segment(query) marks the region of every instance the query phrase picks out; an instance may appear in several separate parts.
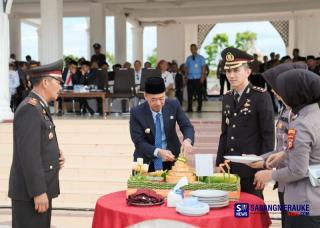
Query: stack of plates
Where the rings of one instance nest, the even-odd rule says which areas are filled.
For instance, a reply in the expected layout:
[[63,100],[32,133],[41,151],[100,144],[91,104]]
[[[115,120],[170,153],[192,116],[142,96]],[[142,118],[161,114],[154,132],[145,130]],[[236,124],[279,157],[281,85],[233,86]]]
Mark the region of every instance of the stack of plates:
[[214,190],[199,190],[191,192],[192,197],[193,196],[198,197],[198,200],[201,202],[208,204],[210,208],[219,208],[224,207],[229,205],[228,191]]
[[176,204],[176,211],[181,214],[183,215],[190,216],[201,216],[207,214],[210,210],[208,204],[201,202],[200,203],[196,197],[188,197],[190,198],[185,198],[183,201]]

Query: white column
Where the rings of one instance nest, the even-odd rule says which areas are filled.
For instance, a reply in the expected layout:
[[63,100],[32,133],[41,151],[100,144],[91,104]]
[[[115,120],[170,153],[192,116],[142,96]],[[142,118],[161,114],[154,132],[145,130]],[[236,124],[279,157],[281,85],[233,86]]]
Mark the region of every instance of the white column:
[[106,34],[105,13],[105,8],[103,3],[90,3],[90,28],[89,26],[90,32],[90,44],[91,56],[93,53],[93,49],[92,47],[94,43],[98,43],[101,44],[101,53],[105,53],[106,38]]
[[132,43],[133,57],[133,61],[138,60],[143,61],[143,29],[145,29],[141,26],[136,26],[132,27]]
[[[183,24],[170,24],[172,25],[161,26],[157,26],[157,60],[159,61],[162,59],[169,61],[175,60],[179,62],[177,63],[179,64],[185,61],[185,28]],[[178,34],[180,35],[175,35]]]
[[191,55],[190,49],[190,45],[193,44],[197,44],[198,34],[198,25],[196,24],[186,24],[185,27],[185,44],[184,61],[190,55]]
[[292,51],[296,46],[296,27],[295,18],[293,18],[289,20],[289,34],[288,47],[286,49],[287,55],[293,56],[292,55]]
[[14,53],[16,56],[17,60],[21,60],[21,20],[18,14],[11,14],[9,18],[10,28],[10,53]]
[[[9,47],[9,26],[8,13],[4,12],[3,5],[3,1],[1,1],[0,4],[0,34],[1,32],[0,41],[0,82],[1,80],[0,87],[0,122],[13,119],[13,113],[11,112],[10,105],[9,82],[9,54],[10,56]],[[7,9],[12,7],[11,6],[12,2],[7,4]]]
[[62,32],[63,18],[63,0],[40,0],[41,8],[41,14],[40,45],[39,49],[40,49],[39,57],[41,64],[47,64],[55,61],[63,57],[63,36]]
[[38,40],[38,49],[37,47],[38,51],[37,49],[38,54],[38,58],[40,62],[41,44],[42,39],[41,36],[41,27],[40,26],[37,28],[36,29]]
[[127,58],[126,39],[126,17],[123,15],[115,15],[115,20],[114,18],[115,26],[115,59],[116,63],[118,63],[123,64],[126,60],[127,62]]
[[90,18],[87,18],[86,21],[86,25],[87,25],[86,29],[87,41],[87,54],[86,59],[90,59],[91,57],[91,48],[92,50],[90,39]]
[[320,45],[320,30],[311,25],[318,25],[320,22],[320,17],[319,15],[320,11],[317,12],[311,13],[296,13],[295,18],[295,32],[296,48],[300,48],[300,55],[302,56],[313,55],[317,56],[319,55]]

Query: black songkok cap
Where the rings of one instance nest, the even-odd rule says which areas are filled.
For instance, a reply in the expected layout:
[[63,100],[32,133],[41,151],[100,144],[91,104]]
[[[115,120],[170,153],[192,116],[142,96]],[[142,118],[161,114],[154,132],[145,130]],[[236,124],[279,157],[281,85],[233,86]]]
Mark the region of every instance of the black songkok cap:
[[145,83],[145,92],[151,94],[159,94],[165,92],[165,84],[163,78],[159,77],[151,77],[147,79]]

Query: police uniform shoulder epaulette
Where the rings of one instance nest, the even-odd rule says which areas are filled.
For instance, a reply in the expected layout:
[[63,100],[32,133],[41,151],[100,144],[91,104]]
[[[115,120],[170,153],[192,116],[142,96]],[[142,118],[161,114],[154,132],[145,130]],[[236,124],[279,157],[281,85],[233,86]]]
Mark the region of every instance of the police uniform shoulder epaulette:
[[252,89],[254,90],[262,93],[267,91],[267,89],[256,86],[253,86]]
[[34,98],[29,98],[27,102],[27,103],[32,105],[35,106],[38,104],[38,100]]
[[232,90],[230,90],[226,92],[225,95],[232,95]]

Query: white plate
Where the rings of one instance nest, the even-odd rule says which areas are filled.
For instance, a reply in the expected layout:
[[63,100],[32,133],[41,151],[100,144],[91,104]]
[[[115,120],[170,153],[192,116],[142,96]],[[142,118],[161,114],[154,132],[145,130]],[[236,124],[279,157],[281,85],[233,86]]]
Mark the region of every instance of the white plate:
[[209,207],[212,208],[218,208],[225,207],[229,205],[229,201],[227,202],[226,202],[222,204],[209,204]]
[[201,214],[194,214],[190,213],[192,214],[182,211],[178,211],[177,209],[177,212],[183,215],[188,216],[194,217],[206,215],[209,211]]
[[222,200],[199,200],[199,202],[203,202],[209,204],[214,204],[217,203],[215,204],[227,202],[228,200],[229,199],[226,199]]
[[195,190],[197,191],[192,191],[191,194],[193,196],[200,197],[200,199],[203,198],[214,198],[214,199],[222,197],[228,196],[228,192],[227,191],[217,190]]
[[193,207],[186,207],[182,205],[184,204],[178,203],[176,207],[176,211],[181,214],[188,216],[201,216],[207,214],[210,210],[209,205],[201,202],[199,202],[199,206],[201,207],[191,208]]
[[262,161],[263,159],[262,157],[258,156],[224,156],[224,158],[231,161],[232,162],[238,163],[247,164],[258,161]]

